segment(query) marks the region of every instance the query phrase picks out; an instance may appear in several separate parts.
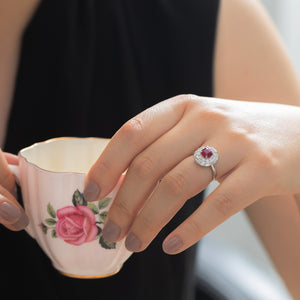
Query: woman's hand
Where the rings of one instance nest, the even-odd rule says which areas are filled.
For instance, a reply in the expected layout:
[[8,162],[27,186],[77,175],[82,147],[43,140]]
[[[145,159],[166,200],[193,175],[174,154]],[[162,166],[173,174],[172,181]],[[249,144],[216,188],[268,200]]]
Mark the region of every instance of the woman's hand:
[[18,165],[18,157],[8,153],[3,153],[0,149],[0,222],[6,227],[11,230],[16,231],[24,229],[28,224],[28,218],[25,213],[23,209],[16,199],[16,189],[14,176],[8,167],[8,163],[14,165]]
[[110,242],[119,240],[127,236],[126,245],[129,250],[137,252],[145,249],[159,232],[171,219],[188,199],[205,189],[212,179],[212,169],[200,166],[194,161],[193,154],[198,147],[206,145],[216,148],[220,157],[215,165],[219,186],[196,211],[167,237],[162,245],[165,253],[174,254],[179,253],[194,244],[206,234],[231,216],[262,197],[283,194],[300,193],[300,187],[300,142],[300,108],[284,105],[205,98],[192,95],[182,95],[164,101],[144,111],[123,125],[113,138],[88,174],[84,194],[88,201],[101,199],[112,190],[123,171],[127,170],[126,177],[112,206],[109,211],[108,220],[103,231],[104,238]]

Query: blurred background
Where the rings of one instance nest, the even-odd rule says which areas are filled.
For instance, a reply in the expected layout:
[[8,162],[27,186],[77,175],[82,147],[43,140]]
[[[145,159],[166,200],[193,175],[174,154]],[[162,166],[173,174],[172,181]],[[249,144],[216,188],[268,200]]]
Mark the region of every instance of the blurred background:
[[[245,213],[241,212],[231,218],[204,238],[198,249],[198,275],[205,284],[209,282],[216,282],[216,286],[221,286],[221,290],[226,294],[224,299],[237,300],[292,300],[284,284],[277,273],[262,244],[250,224]],[[280,33],[290,56],[300,75],[300,0],[261,0],[264,4]],[[208,190],[208,194],[215,186],[213,183]]]

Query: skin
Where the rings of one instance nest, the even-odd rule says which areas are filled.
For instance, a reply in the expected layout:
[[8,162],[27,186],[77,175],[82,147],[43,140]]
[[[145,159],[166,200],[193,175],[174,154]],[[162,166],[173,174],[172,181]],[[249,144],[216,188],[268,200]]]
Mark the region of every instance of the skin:
[[[115,241],[127,236],[126,246],[137,252],[145,249],[160,230],[190,197],[203,190],[212,179],[211,169],[195,165],[192,154],[201,145],[213,146],[219,151],[220,160],[215,164],[220,185],[208,198],[201,207],[167,237],[163,244],[164,251],[170,254],[176,254],[193,245],[207,233],[238,211],[247,207],[248,214],[294,298],[300,298],[300,293],[297,281],[300,276],[300,215],[294,194],[300,193],[300,183],[296,176],[300,161],[299,119],[300,114],[298,106],[300,99],[300,86],[298,78],[275,28],[257,0],[227,0],[221,2],[216,43],[214,71],[214,98],[205,98],[194,95],[181,95],[164,101],[139,114],[121,127],[87,175],[87,187],[94,185],[94,194],[85,192],[92,201],[103,198],[115,185],[121,173],[128,169],[126,178],[108,214],[108,221],[103,232],[107,240]],[[39,1],[35,0],[0,0],[0,89],[0,142],[4,141],[11,102],[22,34]],[[10,157],[0,152],[0,203],[8,202],[20,210],[20,219],[24,212],[15,199],[13,178],[6,164]],[[0,218],[1,223],[13,231],[18,220],[10,222]],[[285,105],[258,102],[267,102],[289,104]],[[223,100],[236,99],[244,101]]]
[[[270,19],[257,1],[241,1],[227,0],[222,2],[222,6],[219,25],[215,61],[215,97],[238,99],[252,101],[274,102],[287,104],[298,105],[300,100],[299,95],[299,79],[289,59],[282,42]],[[298,196],[288,195],[280,195],[273,197],[266,197],[245,208],[250,220],[268,252],[294,299],[300,299],[300,291],[298,279],[300,278],[300,258],[299,254],[300,248],[300,216],[297,201]],[[298,170],[292,166],[289,178],[298,177]]]
[[[10,1],[6,0],[0,0],[0,84],[0,146],[2,145],[6,134],[6,128],[10,109],[19,57],[21,43],[22,33],[34,12],[39,1],[33,0],[22,0],[24,1],[14,0]],[[16,189],[14,176],[9,169],[8,164],[17,164],[17,158],[11,154],[3,153],[0,149],[0,207],[4,203],[6,208],[14,209],[13,219],[8,220],[0,216],[0,222],[9,229],[15,231],[20,230],[27,226],[28,222],[28,218],[25,214],[24,210],[15,199]]]
[[[177,254],[194,244],[207,233],[231,216],[261,198],[267,196],[300,192],[300,178],[290,175],[290,170],[300,167],[299,153],[300,139],[295,139],[300,133],[300,107],[248,102],[199,97],[194,95],[181,95],[162,102],[148,109],[126,123],[115,135],[89,173],[89,179],[101,184],[101,194],[96,198],[101,198],[111,191],[121,174],[127,169],[126,177],[109,212],[109,223],[119,228],[118,236],[111,238],[110,231],[106,235],[105,228],[103,234],[109,240],[119,240],[127,236],[127,247],[134,251],[143,251],[158,233],[170,220],[188,199],[202,191],[213,180],[210,168],[200,167],[194,162],[193,153],[200,145],[210,145],[218,150],[220,158],[215,165],[217,172],[217,179],[220,183],[219,187],[212,193],[198,210],[166,238],[163,246],[168,253]],[[180,242],[176,249],[169,250],[168,241],[178,238]],[[286,151],[286,144],[293,150],[290,155],[283,155]],[[119,154],[120,144],[124,150]]]
[[[297,172],[297,163],[299,159],[298,142],[292,146],[299,134],[298,125],[299,116],[290,117],[294,114],[298,114],[298,108],[292,107],[284,114],[281,106],[261,106],[257,103],[251,104],[226,103],[227,109],[223,107],[220,100],[197,98],[193,96],[180,96],[181,108],[177,98],[169,101],[168,105],[162,103],[130,120],[117,132],[104,152],[88,174],[87,182],[91,181],[97,184],[101,191],[97,198],[102,198],[112,188],[121,172],[128,168],[128,174],[108,215],[109,219],[103,232],[107,239],[112,241],[121,239],[127,235],[126,245],[131,249],[138,252],[144,250],[159,231],[170,219],[188,198],[202,190],[211,181],[211,170],[193,165],[192,152],[203,144],[215,147],[220,152],[220,159],[216,165],[220,186],[193,215],[168,236],[163,243],[163,249],[170,254],[179,253],[193,244],[232,215],[245,207],[248,215],[291,293],[295,299],[300,298],[300,291],[297,279],[300,275],[299,261],[300,239],[300,218],[297,203],[293,194],[298,193]],[[298,106],[300,99],[300,89],[299,80],[276,30],[266,13],[258,1],[223,0],[220,11],[215,55],[214,76],[214,95],[219,98],[290,104]],[[283,157],[285,147],[292,150],[288,155],[291,160],[287,165]],[[163,179],[151,197],[147,199],[159,179]],[[120,153],[117,149],[127,149]],[[113,226],[118,227],[113,233]]]

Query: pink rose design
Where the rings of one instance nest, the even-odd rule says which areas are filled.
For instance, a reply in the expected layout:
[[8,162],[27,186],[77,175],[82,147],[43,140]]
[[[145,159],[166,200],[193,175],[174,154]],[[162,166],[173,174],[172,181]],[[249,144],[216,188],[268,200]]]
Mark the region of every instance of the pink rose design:
[[72,206],[68,206],[57,210],[57,216],[58,220],[56,223],[56,233],[58,237],[62,239],[66,242],[73,245],[78,245],[95,240],[96,236],[98,232],[98,229],[95,223],[96,219],[94,214],[89,207],[77,204],[76,207]]

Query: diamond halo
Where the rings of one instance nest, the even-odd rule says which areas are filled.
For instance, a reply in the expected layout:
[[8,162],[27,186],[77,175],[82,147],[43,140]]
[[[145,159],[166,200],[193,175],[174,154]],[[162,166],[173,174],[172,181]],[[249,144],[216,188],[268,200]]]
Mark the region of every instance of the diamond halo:
[[195,162],[201,166],[207,167],[212,166],[218,161],[218,153],[216,149],[212,147],[206,146],[205,146],[198,148],[194,153],[194,158]]

